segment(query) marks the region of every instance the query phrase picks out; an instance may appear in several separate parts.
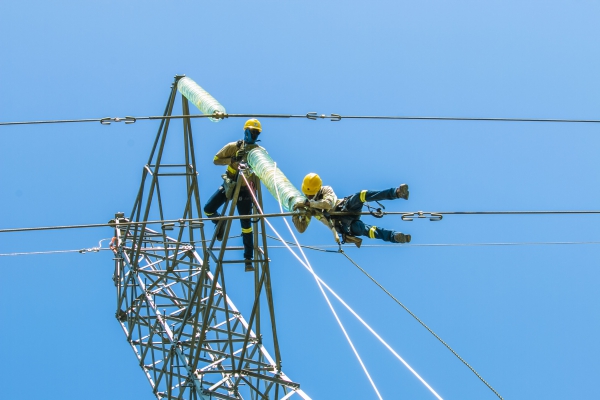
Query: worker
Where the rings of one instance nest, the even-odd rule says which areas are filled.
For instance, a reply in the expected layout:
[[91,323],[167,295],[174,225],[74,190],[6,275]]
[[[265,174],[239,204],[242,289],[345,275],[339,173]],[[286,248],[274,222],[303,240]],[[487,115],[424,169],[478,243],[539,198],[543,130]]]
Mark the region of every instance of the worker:
[[[215,165],[227,165],[226,173],[223,176],[224,182],[214,194],[209,199],[204,208],[204,213],[209,217],[218,217],[222,215],[217,211],[226,201],[232,197],[236,184],[239,175],[238,170],[238,166],[246,161],[247,152],[258,146],[256,142],[262,130],[261,123],[256,119],[250,119],[244,123],[244,139],[226,144],[215,156],[213,161]],[[246,219],[240,219],[241,225],[244,248],[245,270],[247,272],[255,270],[252,262],[254,254],[253,232],[250,218]],[[236,206],[239,215],[252,215],[252,195],[253,187],[247,187],[246,182],[242,180]],[[225,220],[219,226],[217,221],[213,221],[217,227],[217,239],[222,242],[225,229]],[[253,186],[253,180],[250,180],[250,185]]]
[[[312,215],[319,220],[342,235],[342,241],[355,243],[359,248],[363,240],[356,236],[365,236],[372,238],[394,243],[409,243],[412,235],[389,230],[362,222],[359,213],[363,207],[363,203],[370,201],[402,199],[408,200],[409,192],[407,184],[380,191],[363,190],[345,198],[338,199],[331,186],[323,186],[321,178],[316,173],[309,173],[303,180],[301,189],[307,199],[294,205],[293,209],[299,211],[292,219],[297,230],[302,234],[309,225]],[[358,213],[354,215],[329,215],[329,212],[341,212]]]

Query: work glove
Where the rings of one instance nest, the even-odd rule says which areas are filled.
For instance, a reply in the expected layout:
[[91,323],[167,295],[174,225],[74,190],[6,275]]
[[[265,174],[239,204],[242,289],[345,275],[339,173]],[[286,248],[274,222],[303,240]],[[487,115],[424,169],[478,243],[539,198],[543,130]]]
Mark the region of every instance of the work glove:
[[306,211],[306,207],[304,203],[302,202],[298,202],[293,205],[293,211],[297,211],[300,210],[302,211]]
[[295,204],[294,203],[293,209],[295,210],[299,208],[309,209],[310,207],[310,201],[307,199],[306,198],[304,202],[299,202]]
[[244,151],[240,150],[238,150],[235,155],[234,154],[231,158],[231,161],[232,163],[237,162],[239,162],[238,163],[244,159]]

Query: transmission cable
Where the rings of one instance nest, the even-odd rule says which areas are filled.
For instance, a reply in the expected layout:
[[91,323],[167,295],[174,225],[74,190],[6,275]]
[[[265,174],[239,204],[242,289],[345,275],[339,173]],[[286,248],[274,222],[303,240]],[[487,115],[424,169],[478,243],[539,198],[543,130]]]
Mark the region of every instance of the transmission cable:
[[[173,219],[166,220],[134,221],[124,221],[96,224],[86,224],[21,228],[10,228],[0,229],[0,233],[6,233],[51,230],[113,227],[116,225],[138,225],[178,223],[183,224],[187,223],[192,224],[206,221],[260,218],[265,218],[281,217],[297,215],[296,211],[295,212],[274,213],[251,216],[224,216],[209,218]],[[585,215],[600,214],[600,210],[557,210],[555,211],[452,211],[430,212],[416,211],[418,212],[383,212],[383,215],[401,215],[405,221],[415,218],[436,218],[437,215],[559,215],[564,214],[571,215],[580,214]],[[344,212],[331,212],[330,215],[370,215],[369,212],[352,213]]]
[[228,114],[224,113],[206,114],[175,115],[163,116],[144,116],[132,117],[134,116],[75,119],[44,120],[30,121],[0,122],[0,126],[46,124],[79,123],[98,122],[104,125],[122,122],[126,124],[132,124],[138,121],[147,120],[195,119],[200,118],[225,119],[226,118],[272,118],[293,119],[297,118],[313,120],[322,119],[328,119],[331,121],[340,121],[344,119],[392,120],[440,121],[468,121],[501,122],[530,122],[561,123],[600,123],[600,120],[592,119],[574,119],[534,118],[499,118],[477,117],[455,117],[433,116],[360,116],[333,114],[327,115],[314,112],[310,112],[305,114]]
[[[417,244],[413,243],[399,244],[383,244],[361,245],[361,248],[395,248],[418,247],[457,247],[480,246],[514,246],[537,245],[577,245],[600,244],[600,241],[573,241],[571,242],[499,242],[477,243],[429,243]],[[301,245],[302,248],[316,251],[332,253],[339,253],[339,250],[326,250],[326,248],[334,248],[339,249],[339,245],[335,244],[318,244],[316,245]],[[276,241],[282,241],[278,238],[270,235],[266,235],[267,237]],[[341,246],[344,248],[354,248],[355,245],[348,244]],[[287,248],[284,246],[269,246],[269,248]],[[285,243],[292,245],[296,245],[292,242],[286,240]]]

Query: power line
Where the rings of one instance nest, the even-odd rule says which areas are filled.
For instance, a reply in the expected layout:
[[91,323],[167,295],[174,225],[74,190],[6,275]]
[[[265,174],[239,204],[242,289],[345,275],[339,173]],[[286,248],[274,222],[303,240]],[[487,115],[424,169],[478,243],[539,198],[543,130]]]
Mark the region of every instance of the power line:
[[592,119],[556,119],[534,118],[497,118],[475,117],[454,117],[432,116],[344,116],[337,114],[333,114],[327,115],[314,112],[310,112],[305,114],[227,114],[219,113],[206,115],[202,114],[159,116],[136,116],[76,119],[48,120],[5,122],[0,122],[0,126],[46,124],[77,123],[99,122],[104,125],[109,125],[114,122],[116,123],[123,122],[126,124],[132,124],[138,121],[147,120],[159,120],[193,118],[215,118],[219,119],[232,118],[281,118],[285,119],[298,118],[314,120],[321,119],[328,119],[332,121],[340,121],[344,119],[396,120],[437,121],[463,121],[496,122],[534,122],[557,123],[600,123],[600,120]]
[[[193,225],[198,223],[198,227],[205,221],[214,221],[234,219],[244,219],[267,218],[280,217],[298,215],[296,212],[286,212],[257,215],[256,214],[240,216],[223,216],[211,218],[176,219],[162,220],[154,220],[133,222],[129,221],[121,221],[117,224],[113,222],[98,224],[84,224],[40,227],[18,228],[10,228],[0,229],[0,233],[9,233],[35,231],[72,229],[113,227],[116,225],[127,226],[160,224],[164,224],[166,229],[172,229],[173,225],[168,228],[165,225],[178,223],[182,225],[189,224]],[[439,216],[448,215],[544,215],[579,214],[586,215],[600,214],[600,210],[558,210],[556,211],[457,211],[425,212],[421,211],[415,212],[382,212],[382,215],[400,215],[404,221],[409,221],[415,218],[427,218],[435,220],[440,220]],[[366,212],[356,213],[340,212],[331,212],[330,215],[369,215],[372,213]]]
[[[361,248],[390,248],[425,247],[465,247],[488,246],[518,246],[541,245],[588,245],[592,244],[596,245],[600,244],[600,241],[571,241],[569,242],[499,242],[477,243],[429,243],[417,244],[413,243],[401,244],[385,244],[361,245]],[[339,249],[338,244],[318,244],[314,245],[302,245],[301,247],[311,250],[332,253],[339,253],[339,250],[328,250],[325,248],[334,248]],[[342,245],[342,248],[353,248],[356,246],[352,244]],[[278,241],[281,241],[279,239],[270,235],[266,235],[271,239]],[[287,248],[284,246],[269,246],[269,248]],[[284,242],[291,245],[296,245],[296,244],[288,241]]]

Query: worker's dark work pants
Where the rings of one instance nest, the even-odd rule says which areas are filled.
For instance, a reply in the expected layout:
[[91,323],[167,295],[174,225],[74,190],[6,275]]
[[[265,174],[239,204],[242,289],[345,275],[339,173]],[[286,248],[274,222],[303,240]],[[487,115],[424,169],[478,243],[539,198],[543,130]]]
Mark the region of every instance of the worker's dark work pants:
[[[205,214],[209,217],[217,217],[222,215],[217,211],[226,201],[225,189],[222,185],[209,199],[204,208]],[[244,247],[244,259],[253,259],[253,236],[251,223],[251,219],[240,219],[242,230],[242,235]],[[247,187],[243,186],[240,189],[239,195],[236,206],[239,215],[248,215],[252,214],[252,197]],[[212,221],[216,224],[217,224],[217,221]]]
[[[365,223],[360,220],[360,216],[342,216],[340,219],[344,233],[356,236],[366,236],[370,238],[380,239],[389,242],[394,242],[393,236],[396,232],[371,225]],[[340,211],[357,212],[361,212],[364,202],[383,200],[397,200],[396,187],[380,191],[374,191],[364,190],[348,197]]]

